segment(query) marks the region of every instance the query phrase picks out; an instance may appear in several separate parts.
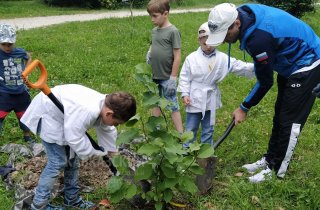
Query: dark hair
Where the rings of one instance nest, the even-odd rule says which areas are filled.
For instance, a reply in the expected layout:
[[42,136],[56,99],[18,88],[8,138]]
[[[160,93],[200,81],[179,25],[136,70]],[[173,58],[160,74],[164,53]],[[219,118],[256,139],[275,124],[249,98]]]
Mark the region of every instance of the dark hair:
[[154,13],[159,13],[163,14],[166,11],[170,12],[169,11],[170,9],[169,0],[152,0],[148,3],[147,7],[147,11],[149,14]]
[[120,92],[115,92],[106,96],[105,101],[105,106],[112,110],[114,112],[113,114],[113,118],[126,122],[127,121],[136,114],[136,101],[134,97],[128,93],[119,91]]

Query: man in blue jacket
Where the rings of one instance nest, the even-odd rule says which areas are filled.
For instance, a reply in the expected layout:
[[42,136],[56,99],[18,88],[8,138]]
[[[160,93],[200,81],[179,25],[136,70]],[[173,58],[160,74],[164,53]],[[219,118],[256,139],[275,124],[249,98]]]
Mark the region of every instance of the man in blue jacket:
[[239,7],[229,3],[224,3],[216,6],[212,9],[209,15],[208,24],[210,32],[207,44],[217,46],[225,42],[230,44],[240,40],[240,49],[245,51],[254,59],[255,71],[257,82],[246,98],[233,113],[236,123],[237,124],[245,120],[248,112],[250,108],[258,104],[270,89],[273,84],[273,71],[277,72],[278,95],[275,104],[275,111],[272,131],[267,152],[262,159],[254,163],[242,166],[252,173],[259,172],[248,178],[251,183],[258,183],[271,178],[273,169],[278,177],[283,178],[287,170],[300,134],[315,101],[315,95],[312,95],[312,90],[320,80],[320,39],[307,24],[284,11],[279,9],[258,4],[246,4]]

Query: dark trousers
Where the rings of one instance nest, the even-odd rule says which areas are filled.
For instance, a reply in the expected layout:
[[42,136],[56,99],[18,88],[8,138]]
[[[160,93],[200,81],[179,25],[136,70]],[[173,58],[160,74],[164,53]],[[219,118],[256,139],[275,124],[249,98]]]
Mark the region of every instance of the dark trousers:
[[269,142],[268,150],[265,156],[270,168],[276,171],[278,177],[284,177],[289,165],[294,150],[298,141],[298,137],[308,117],[316,97],[312,95],[312,90],[320,81],[320,66],[318,66],[314,69],[309,71],[294,74],[287,78],[278,75],[277,79],[278,87],[278,94],[275,106],[275,112],[273,120],[273,124],[272,133]]

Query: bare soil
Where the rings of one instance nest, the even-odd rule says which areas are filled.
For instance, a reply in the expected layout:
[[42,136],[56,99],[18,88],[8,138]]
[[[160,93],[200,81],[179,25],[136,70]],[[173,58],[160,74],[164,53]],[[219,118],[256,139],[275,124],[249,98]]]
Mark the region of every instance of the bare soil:
[[[98,187],[105,186],[112,175],[113,175],[109,168],[104,161],[100,158],[94,157],[80,163],[80,186],[85,186]],[[16,164],[16,171],[12,173],[12,177],[14,182],[19,182],[25,189],[30,190],[36,187],[41,173],[47,162],[47,157],[34,157],[21,162]],[[63,173],[59,176],[59,181],[62,186],[63,183]]]

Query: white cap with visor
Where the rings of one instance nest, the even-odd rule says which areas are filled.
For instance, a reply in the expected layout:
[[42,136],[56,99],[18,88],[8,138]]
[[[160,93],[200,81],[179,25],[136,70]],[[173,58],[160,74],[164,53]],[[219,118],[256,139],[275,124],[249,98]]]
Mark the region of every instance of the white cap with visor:
[[0,24],[0,43],[12,43],[12,44],[16,42],[16,31],[11,25],[5,24]]
[[210,31],[209,36],[206,42],[207,45],[217,46],[223,43],[224,40],[226,36],[228,29],[234,22],[237,18],[238,17],[238,13],[237,9],[235,5],[230,3],[223,3],[214,7],[211,11],[208,18],[208,26]]

